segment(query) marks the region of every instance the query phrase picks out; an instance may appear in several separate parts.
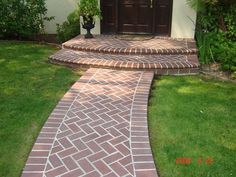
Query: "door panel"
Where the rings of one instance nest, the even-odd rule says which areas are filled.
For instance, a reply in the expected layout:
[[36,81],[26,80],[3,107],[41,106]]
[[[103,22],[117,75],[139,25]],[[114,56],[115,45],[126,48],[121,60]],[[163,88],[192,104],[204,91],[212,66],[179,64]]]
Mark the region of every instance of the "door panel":
[[101,25],[102,33],[115,33],[116,31],[117,26],[116,23],[117,15],[116,0],[101,0],[101,6],[102,18],[101,22],[102,21]]
[[155,28],[156,33],[160,35],[170,35],[171,25],[172,6],[172,0],[158,0],[156,4],[157,4],[156,6],[155,15],[156,19]]
[[152,15],[153,17],[152,10],[149,5],[150,0],[120,0],[119,3],[119,17],[118,15],[119,21],[119,25],[118,32],[125,33],[152,33]]

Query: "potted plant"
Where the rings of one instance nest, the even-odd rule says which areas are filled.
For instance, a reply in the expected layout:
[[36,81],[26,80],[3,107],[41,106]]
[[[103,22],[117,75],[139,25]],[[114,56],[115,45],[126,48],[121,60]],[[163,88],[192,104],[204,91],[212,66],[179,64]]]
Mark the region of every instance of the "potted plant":
[[101,17],[101,13],[100,9],[98,5],[98,1],[96,0],[80,0],[79,7],[79,15],[82,16],[83,21],[82,26],[83,28],[87,30],[87,35],[86,33],[85,38],[93,38],[93,36],[90,31],[91,29],[95,27],[95,22],[96,18],[100,18]]

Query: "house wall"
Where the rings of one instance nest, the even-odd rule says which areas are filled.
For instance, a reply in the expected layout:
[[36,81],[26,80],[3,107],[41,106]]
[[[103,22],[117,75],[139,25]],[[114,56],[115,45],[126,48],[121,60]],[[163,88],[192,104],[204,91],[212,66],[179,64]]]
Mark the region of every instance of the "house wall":
[[186,4],[186,0],[173,0],[172,22],[171,33],[171,37],[176,38],[194,38],[195,29],[196,17],[196,12],[192,9]]
[[[196,12],[189,7],[186,3],[186,0],[173,0],[172,24],[171,31],[171,37],[176,38],[194,38],[194,34],[196,18]],[[55,18],[56,19],[49,22],[45,22],[45,29],[46,33],[51,34],[55,34],[56,32],[56,24],[62,24],[66,19],[69,13],[71,13],[76,7],[77,2],[79,2],[79,0],[46,0],[46,5],[48,9],[48,16],[54,16]],[[93,34],[100,34],[100,20],[97,20],[95,28],[91,30]],[[85,30],[81,28],[81,33],[85,35]]]
[[61,24],[65,21],[66,21],[68,15],[76,8],[78,1],[79,0],[46,0],[46,6],[48,10],[47,15],[48,16],[54,16],[55,19],[50,21],[49,22],[45,21],[45,32],[49,34],[56,34],[56,24]]

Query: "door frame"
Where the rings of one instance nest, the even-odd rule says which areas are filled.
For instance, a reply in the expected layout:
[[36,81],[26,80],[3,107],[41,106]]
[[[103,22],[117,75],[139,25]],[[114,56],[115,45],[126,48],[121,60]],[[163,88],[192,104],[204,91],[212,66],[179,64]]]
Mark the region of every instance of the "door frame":
[[[123,33],[118,31],[119,25],[119,0],[114,0],[115,8],[115,34],[140,34],[138,33]],[[147,34],[154,35],[158,35],[158,33],[155,28],[156,28],[156,24],[157,22],[156,17],[155,13],[156,15],[157,7],[158,0],[153,0],[153,9],[152,16],[153,20],[152,25],[152,33],[145,33]],[[170,9],[169,16],[170,16],[168,24],[169,24],[169,26],[167,36],[171,36],[172,21],[173,5],[173,0],[170,0]],[[104,25],[102,23],[102,19],[101,21],[101,33],[104,34]],[[100,3],[100,9],[102,9],[103,3]],[[145,34],[144,32],[143,34]]]

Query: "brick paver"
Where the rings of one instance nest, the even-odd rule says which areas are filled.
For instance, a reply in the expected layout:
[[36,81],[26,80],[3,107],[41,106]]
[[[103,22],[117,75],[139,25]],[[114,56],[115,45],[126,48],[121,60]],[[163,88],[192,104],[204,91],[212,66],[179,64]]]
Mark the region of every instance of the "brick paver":
[[56,176],[69,177],[86,176],[90,177],[103,176],[119,176],[156,177],[157,174],[150,147],[148,135],[147,120],[147,105],[150,87],[153,77],[153,73],[145,71],[125,71],[102,69],[95,69],[91,68],[80,78],[64,96],[53,111],[42,129],[30,153],[21,177],[49,177]]

